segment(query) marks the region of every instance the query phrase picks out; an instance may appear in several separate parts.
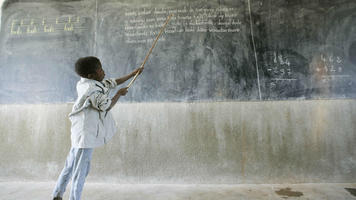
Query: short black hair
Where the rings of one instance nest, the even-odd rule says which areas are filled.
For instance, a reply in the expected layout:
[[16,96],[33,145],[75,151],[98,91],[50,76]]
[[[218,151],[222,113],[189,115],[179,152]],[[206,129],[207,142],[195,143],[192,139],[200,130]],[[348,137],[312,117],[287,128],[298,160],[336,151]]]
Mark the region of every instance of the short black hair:
[[82,77],[87,78],[89,74],[97,73],[96,72],[96,71],[101,65],[101,64],[100,60],[96,57],[92,56],[87,56],[89,57],[83,57],[78,59],[75,64],[75,71],[78,75]]

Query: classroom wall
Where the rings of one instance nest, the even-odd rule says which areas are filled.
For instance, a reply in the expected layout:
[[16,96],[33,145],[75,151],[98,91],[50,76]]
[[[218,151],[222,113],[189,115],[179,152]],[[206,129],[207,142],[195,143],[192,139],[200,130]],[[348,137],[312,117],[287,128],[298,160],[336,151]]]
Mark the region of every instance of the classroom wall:
[[[124,183],[289,183],[312,182],[355,182],[356,178],[356,100],[345,99],[335,100],[307,100],[299,101],[295,99],[342,98],[355,98],[354,79],[355,75],[354,44],[354,16],[355,4],[350,0],[344,0],[350,3],[328,2],[318,2],[266,1],[263,5],[256,1],[251,1],[253,24],[248,13],[247,1],[226,1],[228,7],[236,8],[242,21],[241,34],[199,33],[192,34],[166,33],[166,42],[161,40],[149,64],[145,73],[135,84],[124,103],[120,102],[113,112],[119,127],[119,132],[108,145],[95,149],[89,181]],[[140,64],[151,44],[128,44],[117,36],[125,34],[124,29],[117,30],[110,23],[119,23],[123,13],[116,10],[120,3],[108,1],[102,5],[92,1],[44,1],[11,1],[7,10],[0,10],[2,37],[1,60],[2,66],[0,108],[0,180],[55,181],[60,172],[70,147],[70,123],[67,118],[73,104],[64,102],[74,101],[75,95],[74,83],[78,78],[70,68],[77,57],[95,53],[101,57],[109,75],[122,75]],[[77,30],[47,35],[43,33],[36,34],[10,35],[13,19],[48,18],[69,20],[68,16],[80,16],[80,23],[87,31]],[[273,80],[282,76],[267,68],[272,65],[284,70],[285,64],[274,62],[277,53],[284,59],[290,59],[294,79],[307,86],[305,90],[282,82],[272,89]],[[255,58],[251,46],[250,25],[254,27],[259,59],[256,61],[261,68],[262,99],[275,101],[244,101],[259,99],[255,82]],[[297,71],[301,69],[323,66],[334,63],[317,60],[324,55],[333,58],[342,58],[342,72]],[[171,1],[171,9],[182,6],[175,1]],[[132,10],[140,0],[126,6]],[[332,13],[319,7],[335,8]],[[116,53],[120,50],[121,57],[106,52]],[[190,6],[199,7],[198,1]],[[337,77],[326,81],[325,77]],[[209,1],[214,6],[218,1]],[[41,55],[47,55],[47,59],[42,59]],[[310,76],[318,80],[303,78]],[[117,62],[122,66],[115,69]],[[182,47],[178,52],[176,44]],[[231,46],[230,41],[234,41],[235,46]],[[33,44],[38,45],[34,51]],[[293,38],[289,33],[296,34]],[[292,98],[287,101],[277,101]]]
[[[356,178],[356,150],[355,146],[356,136],[356,100],[313,100],[309,101],[228,102],[170,103],[121,103],[113,109],[114,116],[118,124],[119,132],[107,146],[95,149],[89,181],[125,183],[273,183],[326,182],[354,182]],[[0,105],[0,180],[56,180],[61,170],[70,147],[70,123],[67,117],[73,104],[42,104],[40,105]]]

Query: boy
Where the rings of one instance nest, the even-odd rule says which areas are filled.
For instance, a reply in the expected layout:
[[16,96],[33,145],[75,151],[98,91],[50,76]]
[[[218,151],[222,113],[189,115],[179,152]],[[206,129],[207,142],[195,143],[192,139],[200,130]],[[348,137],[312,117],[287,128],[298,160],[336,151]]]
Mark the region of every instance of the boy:
[[118,85],[123,83],[132,77],[137,73],[142,73],[143,67],[138,68],[131,73],[123,77],[116,79],[108,79],[104,80],[105,73],[98,58],[94,57],[84,57],[77,60],[75,64],[75,70],[78,75],[81,76],[81,80],[77,83],[77,89],[78,97],[69,116],[71,123],[71,148],[66,160],[65,165],[59,177],[53,193],[53,200],[61,200],[71,176],[72,178],[72,184],[70,194],[70,200],[78,200],[80,199],[85,179],[89,172],[93,149],[107,143],[116,132],[115,122],[109,111],[116,103],[121,96],[125,96],[127,92],[127,87],[119,89],[113,98],[109,98],[109,91]]

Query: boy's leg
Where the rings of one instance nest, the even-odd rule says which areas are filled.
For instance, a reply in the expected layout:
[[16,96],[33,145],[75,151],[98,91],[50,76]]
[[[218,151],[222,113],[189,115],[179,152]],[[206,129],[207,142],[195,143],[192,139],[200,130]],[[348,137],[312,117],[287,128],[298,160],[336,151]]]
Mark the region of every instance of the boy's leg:
[[81,148],[77,150],[73,166],[73,170],[72,183],[70,195],[70,200],[80,200],[81,195],[83,188],[86,176],[88,175],[90,168],[90,163],[92,156],[93,149],[91,148]]
[[75,149],[73,148],[71,148],[69,152],[66,160],[65,165],[59,177],[54,190],[53,193],[53,197],[62,197],[66,189],[67,184],[68,184],[70,179],[71,179],[75,157]]

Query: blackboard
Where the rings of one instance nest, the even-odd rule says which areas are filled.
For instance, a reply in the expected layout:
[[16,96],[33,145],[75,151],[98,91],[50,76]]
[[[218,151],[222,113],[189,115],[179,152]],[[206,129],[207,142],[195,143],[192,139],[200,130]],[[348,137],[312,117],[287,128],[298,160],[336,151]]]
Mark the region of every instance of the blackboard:
[[99,56],[108,77],[119,77],[128,73],[141,64],[155,37],[170,12],[174,15],[148,61],[144,72],[136,81],[123,101],[145,102],[188,101],[222,101],[313,99],[355,98],[356,58],[356,3],[352,0],[322,1],[292,0],[197,0],[184,1],[172,0],[163,1],[153,0],[102,0],[72,1],[18,0],[5,2],[2,8],[0,43],[1,41],[0,56],[0,103],[39,103],[72,102],[76,97],[75,85],[79,78],[74,72],[73,67],[75,61],[80,57],[90,55]]

